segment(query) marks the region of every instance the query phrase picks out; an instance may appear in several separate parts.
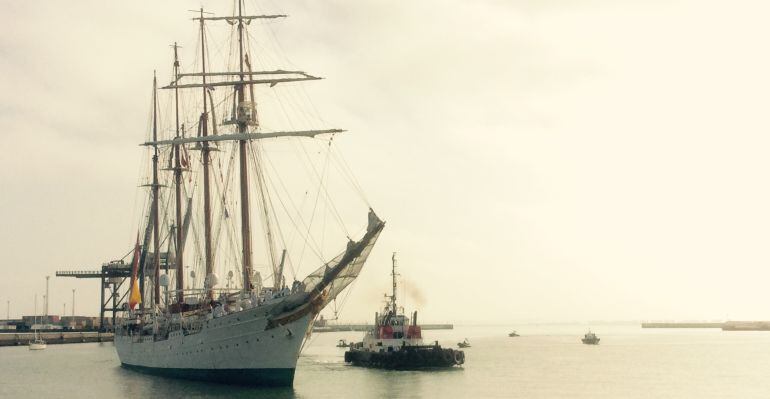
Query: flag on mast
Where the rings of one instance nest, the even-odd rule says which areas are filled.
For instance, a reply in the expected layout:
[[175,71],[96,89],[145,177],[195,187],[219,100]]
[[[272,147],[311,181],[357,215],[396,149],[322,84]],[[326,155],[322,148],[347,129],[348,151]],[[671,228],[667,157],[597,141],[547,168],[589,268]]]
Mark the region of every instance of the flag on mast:
[[137,238],[134,250],[132,265],[131,286],[130,290],[131,290],[129,298],[129,307],[132,311],[136,305],[142,303],[141,294],[137,277],[140,254],[139,234],[137,234]]

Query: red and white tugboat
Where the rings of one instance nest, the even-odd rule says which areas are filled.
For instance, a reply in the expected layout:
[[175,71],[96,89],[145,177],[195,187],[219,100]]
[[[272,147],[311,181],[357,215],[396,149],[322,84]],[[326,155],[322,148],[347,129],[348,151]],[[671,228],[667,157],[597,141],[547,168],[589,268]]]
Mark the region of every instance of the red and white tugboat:
[[397,274],[395,273],[396,261],[394,252],[392,270],[393,290],[388,302],[381,313],[375,313],[375,324],[372,330],[367,331],[362,342],[351,344],[350,349],[345,352],[345,362],[358,366],[404,370],[434,368],[445,368],[463,364],[466,359],[463,351],[440,347],[437,341],[431,345],[423,344],[421,328],[417,323],[417,311],[413,313],[411,320],[403,314],[403,308],[399,309],[396,302]]

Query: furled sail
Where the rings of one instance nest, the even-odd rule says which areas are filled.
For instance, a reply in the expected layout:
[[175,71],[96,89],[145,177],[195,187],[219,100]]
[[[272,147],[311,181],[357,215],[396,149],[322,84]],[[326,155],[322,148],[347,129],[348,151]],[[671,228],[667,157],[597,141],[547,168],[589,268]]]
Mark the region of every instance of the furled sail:
[[316,315],[341,292],[357,278],[385,225],[370,209],[367,231],[363,238],[356,242],[350,241],[345,251],[308,275],[301,283],[303,295],[285,300],[282,305],[271,312],[274,316],[270,318],[267,328],[273,328],[296,320],[310,313]]
[[369,224],[365,236],[358,242],[350,241],[346,250],[321,267],[308,275],[303,281],[306,291],[324,291],[323,300],[319,305],[323,307],[333,300],[342,291],[357,278],[385,224],[370,210]]

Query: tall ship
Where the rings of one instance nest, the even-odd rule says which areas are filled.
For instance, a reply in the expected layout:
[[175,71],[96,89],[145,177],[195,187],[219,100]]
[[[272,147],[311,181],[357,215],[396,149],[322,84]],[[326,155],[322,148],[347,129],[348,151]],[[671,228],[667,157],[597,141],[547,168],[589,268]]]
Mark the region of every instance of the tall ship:
[[[272,65],[283,60],[267,52],[281,47],[271,43],[273,24],[287,15],[247,13],[243,0],[236,0],[232,14],[218,17],[201,9],[193,14],[197,29],[192,62],[186,63],[180,58],[181,47],[174,43],[170,82],[160,87],[153,75],[152,102],[145,143],[147,155],[139,185],[143,199],[134,249],[128,304],[115,335],[115,347],[123,367],[164,376],[251,386],[290,386],[293,382],[297,360],[317,315],[357,278],[385,225],[372,209],[333,140],[345,131],[316,125],[325,124],[299,83],[321,79],[306,72]],[[212,36],[222,36],[224,40],[211,44]]]
[[392,258],[392,293],[381,312],[375,312],[375,322],[372,328],[366,332],[361,342],[350,344],[350,349],[345,352],[344,361],[356,366],[398,370],[412,370],[438,368],[449,368],[462,365],[465,361],[465,355],[463,351],[449,348],[442,348],[437,341],[432,344],[424,344],[422,337],[422,330],[417,321],[417,311],[413,313],[411,319],[404,314],[404,309],[398,306],[397,293],[396,253]]

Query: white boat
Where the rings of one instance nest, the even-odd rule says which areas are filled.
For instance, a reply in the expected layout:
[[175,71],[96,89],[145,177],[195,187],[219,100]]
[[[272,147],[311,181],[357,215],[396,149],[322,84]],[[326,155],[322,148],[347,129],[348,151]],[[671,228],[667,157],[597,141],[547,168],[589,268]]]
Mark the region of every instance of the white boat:
[[28,346],[29,350],[42,350],[47,348],[47,342],[42,339],[38,337],[36,332],[36,338],[32,341],[29,342]]
[[[35,327],[34,334],[34,340],[28,342],[28,350],[42,350],[47,348],[46,342],[40,337],[36,328]],[[35,297],[35,326],[37,326],[37,294]]]
[[[334,166],[308,170],[309,188],[301,190],[285,189],[287,179],[271,157],[285,154],[281,151],[267,152],[269,143],[292,143],[310,159],[303,143],[314,144],[313,154],[329,151],[325,162],[336,161],[332,139],[341,129],[266,130],[262,119],[271,120],[257,112],[257,86],[266,91],[296,82],[320,79],[304,72],[279,69],[253,71],[248,46],[254,40],[248,28],[286,15],[246,15],[243,9],[243,0],[238,0],[233,14],[222,18],[200,10],[194,19],[200,30],[200,42],[187,48],[200,49],[199,69],[183,73],[175,43],[172,82],[163,88],[173,93],[165,108],[159,106],[157,79],[153,79],[152,127],[149,140],[143,144],[150,151],[147,181],[147,204],[134,252],[128,309],[115,333],[115,346],[122,365],[132,370],[166,376],[252,386],[292,386],[298,356],[320,311],[356,279],[385,224],[364,201],[355,223],[360,233],[349,233],[341,214],[353,212],[355,203],[347,202],[343,213],[333,206],[326,176]],[[230,24],[231,53],[235,69],[207,70],[214,62],[208,57],[207,28],[208,24]],[[303,203],[322,204],[330,220],[337,220],[342,234],[330,235],[326,217],[318,216],[320,206],[298,206],[290,196],[300,193]],[[258,252],[252,242],[252,218],[259,219],[263,241]],[[314,270],[301,280],[297,271],[305,262]],[[361,191],[350,172],[345,176],[360,195]],[[227,275],[227,286],[220,288],[218,275]],[[171,116],[159,117],[160,108],[173,110]],[[294,272],[295,280],[287,286],[286,271]],[[261,263],[253,261],[255,251],[264,258]],[[306,261],[312,249],[314,262]],[[259,266],[267,276],[263,282]],[[159,126],[166,120],[172,127]],[[195,281],[195,276],[204,276],[203,281]]]

